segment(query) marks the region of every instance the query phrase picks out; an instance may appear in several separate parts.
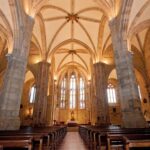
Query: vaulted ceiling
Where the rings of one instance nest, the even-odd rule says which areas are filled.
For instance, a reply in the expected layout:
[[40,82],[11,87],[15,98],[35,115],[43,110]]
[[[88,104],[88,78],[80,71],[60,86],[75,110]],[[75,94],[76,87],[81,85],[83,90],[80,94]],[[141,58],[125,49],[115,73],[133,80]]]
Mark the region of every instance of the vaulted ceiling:
[[[31,64],[36,63],[41,60],[46,58],[48,62],[53,62],[53,66],[55,73],[60,73],[62,69],[64,69],[70,66],[75,66],[79,68],[86,73],[89,74],[91,73],[91,64],[95,62],[100,61],[107,63],[114,63],[112,46],[111,37],[109,26],[109,21],[118,15],[122,15],[120,9],[121,9],[123,0],[22,0],[24,8],[26,13],[32,17],[35,18],[35,22],[32,34],[31,47],[30,52],[29,63]],[[147,33],[150,26],[150,0],[133,0],[130,7],[131,10],[129,15],[129,19],[127,31],[127,35],[131,45],[134,45],[140,52],[144,51],[144,45]],[[12,13],[10,9],[8,0],[0,0],[0,35],[1,39],[0,52],[2,51],[7,44],[8,49],[12,46],[13,42],[13,24]]]

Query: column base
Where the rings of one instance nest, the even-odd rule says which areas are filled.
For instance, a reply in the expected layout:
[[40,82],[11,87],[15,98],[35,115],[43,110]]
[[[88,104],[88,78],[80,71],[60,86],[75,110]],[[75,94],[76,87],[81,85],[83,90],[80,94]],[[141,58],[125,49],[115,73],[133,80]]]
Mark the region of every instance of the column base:
[[122,127],[127,128],[143,128],[148,127],[148,123],[146,122],[142,113],[140,112],[135,111],[131,112],[123,112],[122,117],[123,115],[122,120],[123,118],[122,123],[123,121]]
[[16,130],[20,129],[20,118],[18,117],[14,118],[0,118],[0,130]]

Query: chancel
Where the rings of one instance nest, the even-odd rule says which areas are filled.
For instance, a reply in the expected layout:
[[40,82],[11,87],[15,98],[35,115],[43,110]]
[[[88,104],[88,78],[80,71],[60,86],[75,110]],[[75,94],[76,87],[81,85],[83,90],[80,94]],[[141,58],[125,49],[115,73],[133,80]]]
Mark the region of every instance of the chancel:
[[49,149],[72,150],[71,147],[82,150],[87,149],[95,150],[102,149],[126,149],[135,148],[150,149],[150,63],[150,0],[0,0],[0,148],[18,149]]

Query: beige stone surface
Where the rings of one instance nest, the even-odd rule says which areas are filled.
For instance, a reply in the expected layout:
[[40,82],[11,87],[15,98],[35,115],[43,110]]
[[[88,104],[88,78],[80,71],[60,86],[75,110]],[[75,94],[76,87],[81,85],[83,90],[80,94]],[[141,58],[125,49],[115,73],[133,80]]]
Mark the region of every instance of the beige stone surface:
[[[64,73],[70,73],[70,70],[76,70],[77,73],[81,73],[84,77],[86,82],[86,110],[75,109],[75,116],[80,123],[86,123],[90,121],[94,124],[99,114],[105,120],[110,117],[111,124],[121,124],[125,127],[142,127],[146,126],[145,120],[150,121],[150,54],[150,15],[150,0],[144,0],[82,0],[78,1],[72,0],[57,0],[53,1],[43,0],[0,0],[0,129],[15,129],[19,128],[21,120],[21,125],[29,125],[33,124],[33,119],[40,123],[52,124],[53,120],[66,121],[70,118],[70,111],[66,103],[67,109],[61,110],[58,106],[60,99],[60,84]],[[118,91],[117,98],[117,103],[113,106],[109,104],[109,110],[106,105],[107,101],[106,90],[110,73],[115,68],[117,73],[117,79],[116,90]],[[32,84],[37,84],[37,100],[34,106],[29,103],[29,91]],[[46,67],[47,72],[42,75],[42,67],[38,70],[37,63],[44,61],[51,64],[51,67]],[[109,67],[106,69],[98,69],[95,71],[94,64],[101,62]],[[34,112],[33,118],[28,118],[28,111],[31,107]],[[142,96],[139,100],[138,85],[140,86]],[[33,76],[26,76],[28,70],[32,72]],[[118,112],[112,112],[114,106]],[[43,114],[39,118],[39,112]],[[23,106],[20,110],[20,103]],[[7,54],[8,63],[5,56]],[[133,122],[141,122],[135,124]],[[69,99],[69,94],[66,98]],[[21,119],[19,120],[19,114]]]

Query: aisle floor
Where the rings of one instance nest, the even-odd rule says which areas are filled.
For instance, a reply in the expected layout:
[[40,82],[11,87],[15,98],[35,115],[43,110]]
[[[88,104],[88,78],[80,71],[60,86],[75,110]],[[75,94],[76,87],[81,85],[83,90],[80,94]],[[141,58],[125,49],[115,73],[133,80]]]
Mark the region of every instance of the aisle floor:
[[67,132],[67,135],[65,137],[58,150],[88,150],[85,145],[78,132]]

